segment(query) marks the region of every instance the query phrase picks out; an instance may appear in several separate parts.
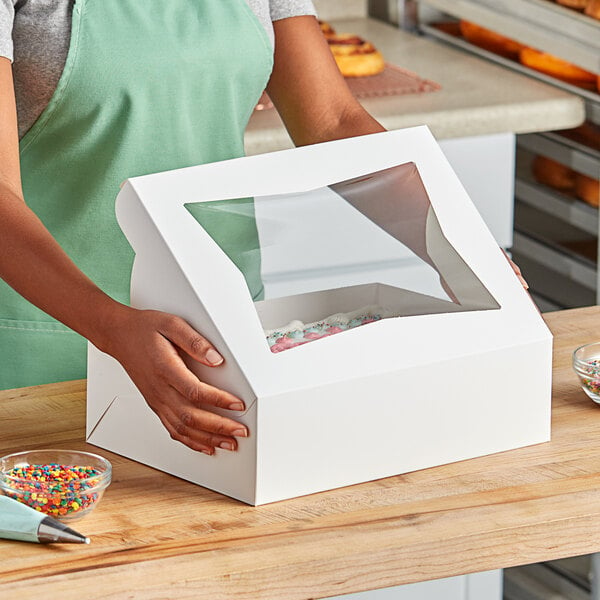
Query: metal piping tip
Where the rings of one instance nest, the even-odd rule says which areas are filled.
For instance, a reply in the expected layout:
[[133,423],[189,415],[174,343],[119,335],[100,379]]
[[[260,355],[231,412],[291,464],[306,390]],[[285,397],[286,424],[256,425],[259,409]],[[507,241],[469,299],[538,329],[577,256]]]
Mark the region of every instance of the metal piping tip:
[[51,517],[47,516],[40,523],[38,530],[38,541],[41,543],[79,543],[90,544],[90,539],[56,520]]

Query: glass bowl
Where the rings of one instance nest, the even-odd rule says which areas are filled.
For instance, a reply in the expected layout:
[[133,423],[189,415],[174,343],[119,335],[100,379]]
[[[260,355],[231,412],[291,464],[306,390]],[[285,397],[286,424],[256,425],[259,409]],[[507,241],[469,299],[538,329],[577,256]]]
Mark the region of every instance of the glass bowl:
[[595,402],[600,403],[600,342],[582,345],[573,352],[573,368],[580,380],[583,391]]
[[109,461],[95,454],[77,451],[52,449],[45,449],[15,453],[0,458],[0,490],[3,494],[61,521],[70,521],[78,519],[92,511],[99,502],[105,490],[111,482],[112,467]]

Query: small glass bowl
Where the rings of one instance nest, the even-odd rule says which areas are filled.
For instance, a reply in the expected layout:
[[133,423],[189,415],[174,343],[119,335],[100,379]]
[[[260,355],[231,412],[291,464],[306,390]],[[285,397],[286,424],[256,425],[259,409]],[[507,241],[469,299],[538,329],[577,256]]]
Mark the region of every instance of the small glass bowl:
[[3,494],[61,521],[71,521],[76,520],[91,512],[98,503],[111,481],[112,468],[110,462],[100,456],[90,453],[66,450],[44,449],[15,453],[0,458],[0,490]]
[[573,368],[580,380],[583,391],[595,402],[600,403],[600,342],[582,345],[573,352]]

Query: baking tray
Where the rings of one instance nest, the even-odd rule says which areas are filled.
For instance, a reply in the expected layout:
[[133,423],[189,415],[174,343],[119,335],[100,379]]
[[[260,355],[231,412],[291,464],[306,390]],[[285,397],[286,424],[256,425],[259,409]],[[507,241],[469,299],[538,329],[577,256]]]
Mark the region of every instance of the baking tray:
[[546,0],[421,0],[426,4],[455,17],[468,20],[527,45],[553,54],[595,73],[600,73],[600,21]]
[[597,290],[597,271],[594,264],[589,260],[577,255],[577,253],[572,251],[567,253],[564,249],[553,246],[527,232],[516,229],[515,232],[512,250],[527,256],[548,268],[591,290]]
[[[449,45],[460,48],[478,56],[549,84],[580,97],[584,100],[587,119],[600,125],[600,94],[582,88],[559,80],[550,76],[525,66],[518,62],[508,59],[479,47],[461,38],[441,30],[434,26],[422,24],[420,28],[422,32]],[[559,55],[566,60],[572,60],[565,54]],[[553,54],[560,54],[556,47]],[[600,36],[600,29],[598,35]]]
[[591,148],[554,133],[548,132],[547,133],[525,134],[517,136],[517,144],[519,148],[523,148],[535,154],[540,154],[568,166],[578,172],[595,179],[600,178],[600,151],[595,151]]
[[515,183],[515,197],[532,207],[563,220],[569,224],[593,235],[598,235],[599,222],[597,209],[579,200],[539,184],[525,175],[518,173]]

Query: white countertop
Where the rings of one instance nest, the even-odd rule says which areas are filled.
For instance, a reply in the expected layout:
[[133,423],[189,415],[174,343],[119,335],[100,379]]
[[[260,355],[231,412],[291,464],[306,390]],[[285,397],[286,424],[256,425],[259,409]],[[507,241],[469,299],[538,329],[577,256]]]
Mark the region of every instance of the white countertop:
[[[438,139],[474,136],[505,132],[528,133],[575,127],[585,119],[584,105],[582,99],[558,89],[452,48],[440,42],[401,31],[395,27],[373,19],[351,19],[332,22],[337,31],[355,33],[373,42],[383,53],[386,61],[411,71],[442,86],[439,91],[367,99],[362,101],[367,110],[389,130],[424,124],[428,125]],[[276,110],[255,111],[246,131],[246,148],[248,155],[293,147]]]

